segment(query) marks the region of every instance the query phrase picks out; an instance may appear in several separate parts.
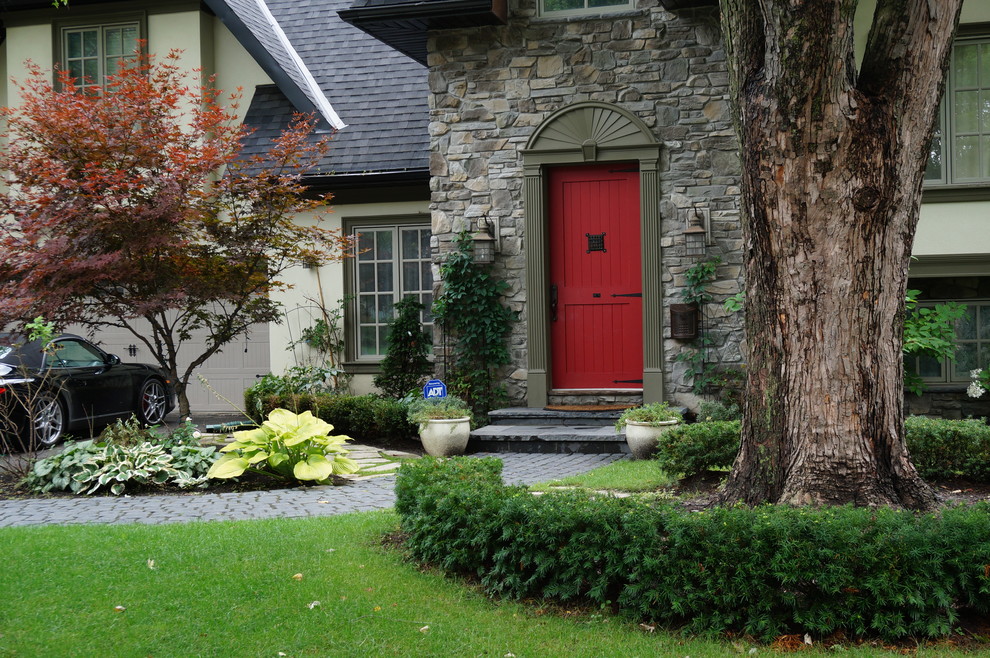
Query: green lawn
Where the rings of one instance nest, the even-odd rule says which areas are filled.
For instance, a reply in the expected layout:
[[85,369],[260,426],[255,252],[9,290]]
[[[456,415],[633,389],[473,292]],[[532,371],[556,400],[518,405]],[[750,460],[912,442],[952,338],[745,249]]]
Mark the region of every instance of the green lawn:
[[[380,546],[381,535],[396,526],[396,516],[388,511],[329,518],[146,526],[80,526],[0,529],[3,576],[0,580],[0,656],[188,657],[193,656],[537,656],[724,656],[751,647],[660,632],[649,634],[633,622],[586,611],[571,616],[545,613],[535,603],[490,602],[473,588],[405,563],[399,553]],[[876,649],[847,649],[843,655],[874,656]],[[758,654],[771,654],[769,647],[759,647]]]
[[652,491],[661,488],[672,487],[678,479],[665,473],[659,466],[657,460],[636,460],[624,459],[584,473],[530,487],[535,490],[548,490],[560,487],[574,487],[598,490],[608,490],[632,492]]

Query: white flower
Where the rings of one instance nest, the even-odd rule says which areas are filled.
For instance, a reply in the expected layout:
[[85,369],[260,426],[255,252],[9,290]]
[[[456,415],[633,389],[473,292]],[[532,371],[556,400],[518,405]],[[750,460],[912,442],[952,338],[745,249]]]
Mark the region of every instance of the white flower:
[[201,439],[202,433],[197,430],[192,433],[193,438],[199,439],[200,437]]
[[983,371],[982,369],[975,369],[970,371],[970,377],[975,379],[976,378],[980,376]]
[[969,397],[976,398],[980,398],[984,393],[986,389],[977,381],[973,381],[967,389],[967,393]]

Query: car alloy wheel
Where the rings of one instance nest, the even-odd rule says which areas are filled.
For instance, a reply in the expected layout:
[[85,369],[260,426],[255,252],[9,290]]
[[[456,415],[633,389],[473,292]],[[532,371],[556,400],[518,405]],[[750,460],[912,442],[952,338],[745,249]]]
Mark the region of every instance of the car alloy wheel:
[[141,422],[146,425],[158,425],[162,422],[166,413],[167,399],[166,389],[163,383],[158,380],[152,379],[145,382],[141,389],[140,398],[140,405],[139,409]]
[[49,447],[57,443],[61,440],[65,426],[66,419],[63,405],[58,398],[48,393],[41,393],[34,406],[34,416],[32,420],[34,439],[39,446]]

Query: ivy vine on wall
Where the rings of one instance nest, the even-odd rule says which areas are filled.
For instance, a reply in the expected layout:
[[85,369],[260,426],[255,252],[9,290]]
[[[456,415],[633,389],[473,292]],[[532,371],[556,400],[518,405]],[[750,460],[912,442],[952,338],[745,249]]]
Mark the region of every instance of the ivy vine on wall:
[[466,400],[477,417],[481,417],[489,411],[507,403],[508,397],[501,380],[500,369],[511,362],[507,339],[517,315],[502,302],[510,284],[492,274],[489,266],[475,263],[473,257],[473,241],[465,231],[456,238],[456,249],[450,253],[439,269],[442,287],[433,304],[433,317],[449,343],[451,352],[447,357],[447,382],[451,392]]

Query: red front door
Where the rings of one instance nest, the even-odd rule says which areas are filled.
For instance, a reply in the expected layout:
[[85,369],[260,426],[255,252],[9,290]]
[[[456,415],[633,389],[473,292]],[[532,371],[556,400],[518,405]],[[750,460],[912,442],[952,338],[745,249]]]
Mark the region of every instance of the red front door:
[[549,175],[550,324],[551,328],[552,386],[556,389],[615,389],[642,388],[643,370],[642,291],[639,189],[639,174],[634,164],[551,168]]

